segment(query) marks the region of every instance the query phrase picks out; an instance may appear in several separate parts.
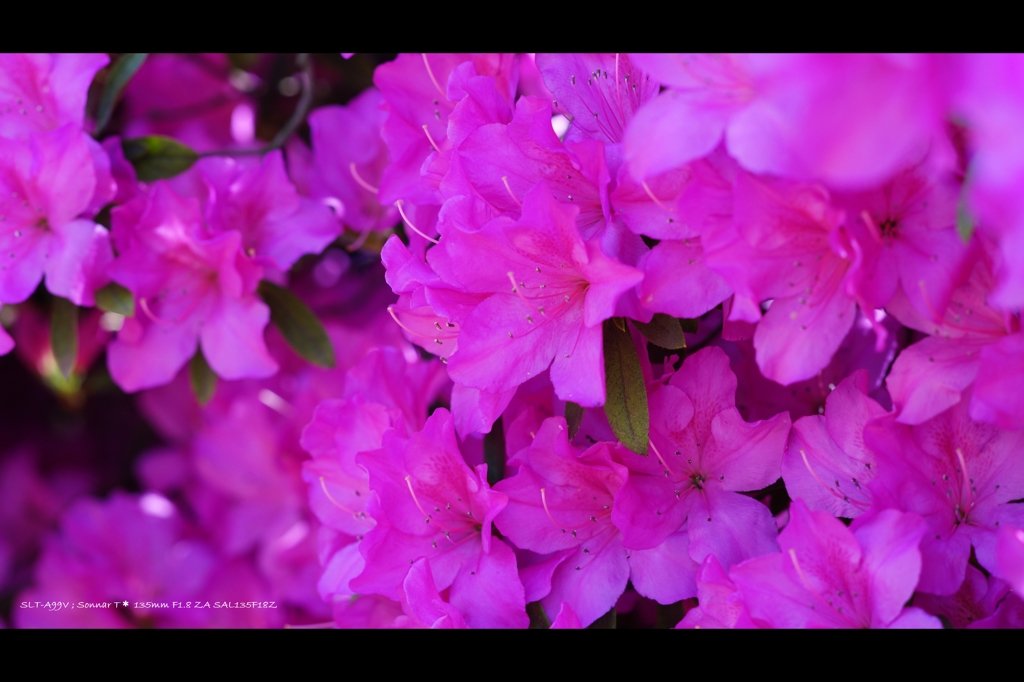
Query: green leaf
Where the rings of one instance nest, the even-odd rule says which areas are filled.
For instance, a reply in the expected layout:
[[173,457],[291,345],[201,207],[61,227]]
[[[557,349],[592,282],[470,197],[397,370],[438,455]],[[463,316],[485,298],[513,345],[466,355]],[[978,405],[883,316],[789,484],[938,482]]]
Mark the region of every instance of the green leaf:
[[135,312],[135,303],[132,293],[124,287],[118,284],[111,282],[95,292],[95,299],[97,307],[105,311],[122,315],[128,317],[133,317]]
[[529,629],[550,629],[551,623],[543,608],[541,602],[532,602],[527,604],[526,609],[530,619]]
[[198,158],[198,154],[187,146],[171,138],[154,135],[122,140],[122,148],[126,158],[134,167],[139,181],[149,182],[173,177],[189,169]]
[[975,222],[968,208],[964,197],[962,195],[957,207],[957,220],[956,224],[958,234],[965,243],[970,241],[975,227]]
[[208,363],[200,346],[189,363],[189,377],[192,390],[199,403],[204,406],[208,404],[214,394],[219,379]]
[[51,346],[59,371],[64,378],[70,377],[76,363],[78,352],[78,308],[71,302],[64,298],[54,297],[51,315],[50,338]]
[[666,314],[656,313],[650,323],[644,323],[634,320],[632,322],[644,337],[649,341],[659,347],[670,350],[675,350],[685,348],[686,344],[681,324],[679,320]]
[[301,300],[288,290],[266,281],[261,281],[258,291],[260,295],[270,308],[271,320],[297,354],[313,364],[327,368],[333,368],[336,364],[334,350],[325,330],[316,316]]
[[104,129],[109,121],[118,97],[125,86],[146,60],[148,53],[125,53],[117,59],[109,71],[99,103],[96,119],[96,132],[97,136]]
[[610,424],[617,438],[629,449],[641,455],[647,456],[649,433],[649,419],[647,395],[638,357],[631,335],[612,318],[603,323],[603,346],[606,380],[606,400],[604,408]]
[[579,404],[572,402],[566,402],[565,407],[565,417],[568,429],[568,436],[571,441],[578,432],[582,422],[584,410]]
[[684,332],[689,333],[696,333],[698,330],[698,319],[683,318],[679,318],[679,321]]
[[505,477],[506,451],[502,417],[499,416],[492,426],[490,432],[485,435],[483,440],[484,458],[488,468],[487,473],[488,484],[492,486]]

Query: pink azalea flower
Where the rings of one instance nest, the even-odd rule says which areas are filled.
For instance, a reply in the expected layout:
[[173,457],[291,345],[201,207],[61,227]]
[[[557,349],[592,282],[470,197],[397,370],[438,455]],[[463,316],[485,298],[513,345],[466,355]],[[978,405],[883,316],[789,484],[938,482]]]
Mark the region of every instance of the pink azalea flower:
[[953,107],[964,118],[969,128],[973,156],[970,163],[968,201],[979,219],[977,228],[998,240],[998,255],[994,267],[997,283],[989,301],[996,308],[1012,309],[1024,307],[1024,204],[1019,189],[1024,173],[1024,138],[1014,123],[1024,113],[1024,61],[1019,54],[976,54],[958,56]]
[[[843,287],[850,266],[849,247],[842,244],[842,233],[836,232],[844,214],[831,206],[829,194],[821,186],[757,178],[744,172],[736,172],[732,220],[708,220],[701,232],[706,264],[724,278],[736,293],[730,318],[758,323],[754,338],[758,364],[764,376],[785,386],[811,377],[827,365],[856,319],[856,304]],[[696,218],[701,219],[718,204],[700,205],[700,197],[685,200]],[[773,302],[762,320],[759,304],[769,298]]]
[[968,280],[954,290],[950,303],[939,320],[937,314],[927,317],[919,315],[904,295],[896,294],[889,308],[904,324],[933,335],[907,348],[899,355],[887,380],[887,386],[899,411],[898,422],[910,424],[922,423],[961,401],[964,392],[975,383],[970,413],[974,419],[996,424],[1004,428],[1018,429],[1024,426],[1024,402],[1017,398],[1016,387],[1024,373],[1017,351],[1022,344],[1019,316],[994,310],[987,302],[994,283],[990,257],[983,253],[975,262]]
[[[492,393],[508,391],[551,366],[551,379],[560,398],[591,407],[604,403],[603,360],[601,322],[613,315],[618,296],[641,281],[642,273],[607,258],[594,243],[584,244],[576,228],[577,209],[557,203],[546,185],[539,185],[524,196],[522,217],[517,221],[499,217],[476,233],[452,232],[444,238],[442,250],[432,249],[430,261],[446,280],[459,282],[470,293],[490,295],[461,322],[458,353],[449,358],[449,372],[455,382]],[[491,266],[483,270],[473,265],[485,258]]]
[[411,566],[402,586],[402,607],[408,622],[396,621],[395,627],[411,627],[435,629],[463,629],[468,627],[462,614],[442,598],[436,587],[429,562],[426,558],[420,558]]
[[1024,507],[1009,502],[1024,497],[1024,468],[1018,454],[1024,445],[1024,432],[1006,431],[970,420],[966,402],[961,402],[935,418],[914,427],[899,424],[889,417],[865,427],[864,442],[875,453],[878,469],[877,477],[869,484],[872,495],[872,509],[867,516],[875,516],[876,510],[899,509],[922,515],[929,526],[920,546],[924,560],[918,590],[946,596],[953,593],[961,586],[972,549],[980,564],[990,570],[996,569],[996,537],[1000,525],[1021,526],[1024,522]]
[[746,610],[735,584],[722,567],[714,554],[709,554],[701,565],[696,581],[699,606],[688,611],[682,621],[676,625],[676,629],[743,629],[756,627]]
[[179,198],[165,183],[158,183],[149,197],[137,199],[115,210],[113,233],[120,255],[110,268],[110,277],[133,292],[141,311],[133,318],[128,318],[109,350],[109,365],[114,380],[128,392],[168,383],[193,355],[201,342],[205,357],[216,373],[226,379],[270,376],[279,368],[267,350],[262,333],[269,320],[269,309],[254,293],[263,270],[242,253],[242,235],[232,230],[210,238],[205,235],[197,201]]
[[882,181],[899,168],[919,158],[941,131],[944,112],[942,83],[933,57],[902,55],[631,55],[634,64],[669,88],[636,114],[625,136],[626,157],[635,178],[648,177],[707,155],[724,139],[729,151],[748,171],[824,181],[836,186],[863,187]]
[[871,497],[866,485],[877,473],[875,455],[864,445],[863,430],[868,422],[888,413],[867,395],[867,371],[859,370],[837,385],[827,398],[824,416],[814,415],[804,417],[794,422],[787,450],[782,460],[782,475],[791,498],[800,498],[813,510],[825,511],[837,517],[855,518],[870,507]]
[[550,629],[583,629],[579,619],[568,602],[563,601],[555,619],[551,624]]
[[986,578],[984,574],[973,566],[968,565],[965,579],[960,587],[954,594],[947,596],[938,596],[922,593],[916,594],[912,604],[934,615],[945,617],[954,628],[980,629],[1006,627],[1005,622],[1008,618],[1016,617],[1018,621],[1017,627],[1024,625],[1024,602],[1010,592],[1010,587],[1003,581],[993,576]]
[[227,157],[214,157],[202,160],[195,168],[209,189],[205,204],[206,235],[212,236],[236,231],[242,236],[242,248],[245,254],[260,263],[286,271],[303,255],[320,252],[336,238],[341,230],[331,210],[324,204],[300,196],[288,178],[281,152],[275,150],[257,162],[245,162]]
[[0,302],[19,303],[30,295],[45,275],[48,291],[88,307],[93,304],[93,292],[107,281],[103,271],[113,257],[108,231],[90,221],[78,217],[88,208],[96,186],[94,164],[88,143],[78,128],[71,124],[53,131],[31,134],[24,143],[0,138],[0,255]]
[[[820,373],[806,380],[783,386],[763,376],[756,363],[756,350],[749,339],[733,343],[725,341],[717,343],[730,355],[731,365],[738,378],[737,406],[744,418],[750,420],[765,419],[783,410],[788,411],[793,421],[805,416],[825,413],[825,405],[832,389],[853,373],[862,369],[867,372],[869,396],[884,407],[891,407],[891,400],[884,385],[886,375],[901,346],[901,326],[894,316],[888,315],[877,321],[881,314],[875,313],[876,322],[886,329],[884,346],[878,348],[878,338],[873,324],[862,312],[858,312],[856,321],[830,362]],[[727,319],[725,330],[730,328]]]
[[660,85],[635,66],[628,55],[604,54],[538,54],[536,58],[537,67],[543,76],[545,84],[561,110],[567,112],[571,124],[565,139],[597,139],[609,144],[620,143],[627,124],[637,109],[657,96]]
[[588,139],[573,143],[561,142],[551,127],[552,102],[524,96],[517,103],[510,122],[481,125],[458,144],[450,176],[442,188],[446,197],[461,195],[478,196],[496,213],[521,214],[526,194],[542,181],[546,183],[557,202],[578,207],[577,224],[585,239],[589,239],[602,229],[610,217],[608,199],[609,172],[602,142]]
[[436,589],[449,591],[449,603],[463,615],[469,627],[526,627],[529,621],[525,611],[524,593],[517,575],[515,555],[505,542],[491,536],[491,523],[507,502],[507,496],[488,487],[485,463],[470,470],[459,451],[451,414],[439,408],[426,422],[422,431],[405,435],[404,423],[384,434],[382,449],[360,454],[355,460],[369,472],[369,484],[374,493],[366,509],[377,522],[359,546],[367,567],[350,585],[353,591],[377,593],[397,599],[410,566],[420,557],[428,558]]
[[11,139],[26,139],[30,133],[50,131],[71,123],[76,130],[81,130],[85,122],[85,106],[89,87],[96,73],[110,62],[107,54],[0,54],[0,137]]
[[448,147],[447,131],[448,119],[464,92],[461,88],[448,89],[449,80],[458,65],[471,62],[473,75],[492,76],[497,84],[497,89],[509,103],[513,101],[518,77],[514,57],[510,55],[402,54],[395,60],[378,67],[374,75],[374,83],[383,96],[388,114],[381,133],[389,151],[391,162],[384,170],[379,189],[380,202],[388,204],[401,200],[415,204],[439,204],[435,185],[421,178],[421,171],[435,155]]
[[[612,519],[622,531],[624,545],[632,550],[633,583],[639,593],[665,604],[696,596],[695,578],[699,566],[709,554],[714,554],[724,567],[776,550],[776,525],[766,505],[737,492],[764,488],[777,480],[791,421],[786,413],[752,424],[743,421],[734,405],[736,381],[724,352],[717,348],[706,348],[687,358],[679,372],[648,384],[651,425],[651,444],[647,458],[620,449],[620,461],[631,469],[629,479],[617,493]],[[668,582],[663,578],[671,573],[674,568],[676,577]]]
[[378,188],[383,170],[389,163],[388,152],[379,133],[387,115],[380,107],[384,99],[378,90],[369,88],[345,106],[328,106],[317,109],[309,115],[313,152],[313,170],[308,191],[317,199],[334,198],[339,199],[344,207],[344,223],[357,231],[382,230],[392,227],[398,220],[398,210],[392,206],[382,206],[378,200]]
[[637,267],[644,271],[644,278],[638,290],[638,295],[642,305],[652,312],[663,313],[682,318],[698,318],[732,295],[732,290],[721,276],[707,267],[704,261],[704,254],[699,236],[689,239],[662,241],[640,260]]
[[170,136],[201,152],[237,146],[253,142],[248,135],[237,138],[233,133],[232,119],[237,109],[248,110],[249,116],[254,113],[252,101],[230,83],[231,66],[226,54],[151,54],[125,87],[122,104],[128,122],[122,134],[126,138],[157,134]]
[[779,537],[781,552],[749,560],[733,568],[730,575],[753,622],[762,627],[789,628],[941,628],[940,621],[918,608],[904,606],[913,593],[922,567],[922,553],[918,547],[928,528],[919,516],[888,510],[868,520],[860,519],[849,528],[826,512],[808,510],[801,500],[795,500],[791,508],[791,520]]
[[919,314],[930,317],[948,306],[954,288],[966,278],[970,271],[972,251],[956,233],[957,205],[961,191],[960,184],[950,172],[929,168],[925,161],[916,166],[900,171],[879,188],[863,192],[836,195],[836,203],[846,211],[844,228],[851,239],[856,262],[847,285],[850,293],[868,310],[887,306],[898,288]]
[[494,489],[508,495],[508,505],[495,521],[500,531],[518,547],[542,554],[557,554],[547,565],[551,588],[541,601],[546,613],[555,613],[563,602],[568,602],[583,626],[587,626],[611,609],[625,589],[630,576],[629,552],[622,545],[622,535],[612,522],[612,506],[615,494],[628,477],[628,470],[612,460],[612,452],[625,449],[618,444],[598,443],[581,454],[569,443],[565,420],[559,416],[544,421],[530,447],[517,455],[518,473],[497,483]]

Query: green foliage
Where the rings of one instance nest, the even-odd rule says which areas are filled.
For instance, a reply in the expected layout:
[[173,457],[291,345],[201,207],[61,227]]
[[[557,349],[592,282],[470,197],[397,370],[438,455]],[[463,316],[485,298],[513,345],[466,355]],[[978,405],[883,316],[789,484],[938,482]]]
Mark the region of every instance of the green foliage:
[[109,71],[103,91],[100,97],[96,118],[96,134],[99,135],[109,122],[113,110],[121,91],[146,60],[148,53],[125,53],[118,58]]
[[649,433],[649,415],[646,388],[635,346],[622,317],[604,321],[603,330],[603,344],[606,380],[606,395],[605,412],[616,437],[629,449],[641,455],[647,456]]
[[58,368],[62,376],[66,379],[70,377],[76,364],[78,352],[78,308],[71,302],[64,298],[54,297],[50,325],[51,346]]
[[122,140],[122,147],[125,157],[134,167],[139,180],[146,182],[172,178],[189,169],[199,157],[197,153],[187,146],[171,138],[155,135]]
[[189,366],[189,376],[191,388],[199,403],[204,406],[208,404],[214,394],[218,381],[218,377],[209,365],[200,346],[190,361]]
[[270,308],[272,322],[279,330],[295,352],[310,363],[327,368],[333,368],[336,363],[333,347],[325,330],[316,316],[300,299],[287,289],[278,286],[267,281],[261,281],[258,291],[260,295]]
[[129,317],[133,317],[135,312],[135,302],[133,296],[129,290],[118,284],[111,282],[95,292],[95,298],[97,307],[107,312],[111,312]]

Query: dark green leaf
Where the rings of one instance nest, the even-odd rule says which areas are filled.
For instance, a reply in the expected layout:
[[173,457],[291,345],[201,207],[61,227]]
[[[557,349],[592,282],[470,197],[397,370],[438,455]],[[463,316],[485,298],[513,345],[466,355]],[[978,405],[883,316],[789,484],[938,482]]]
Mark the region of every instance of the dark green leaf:
[[59,370],[64,378],[70,377],[76,363],[78,352],[78,308],[71,302],[64,298],[54,297],[53,302],[50,332],[51,347]]
[[571,441],[578,432],[582,422],[584,410],[579,404],[572,402],[566,402],[565,407],[565,417],[568,429],[568,436]]
[[975,227],[974,220],[967,207],[964,197],[961,197],[957,207],[957,231],[962,240],[966,243],[970,241]]
[[679,317],[679,321],[684,332],[689,333],[696,333],[698,330],[698,319],[680,318]]
[[603,345],[606,379],[606,396],[605,411],[612,429],[619,440],[633,452],[646,456],[648,448],[649,419],[647,395],[638,357],[631,335],[615,322],[616,317],[603,323]]
[[589,625],[586,629],[616,629],[617,614],[614,606],[612,609]]
[[650,323],[644,323],[634,320],[632,322],[644,337],[649,341],[659,347],[670,350],[675,350],[685,348],[686,344],[682,328],[678,319],[662,313],[656,313]]
[[122,140],[122,148],[126,158],[134,167],[139,181],[149,182],[173,177],[189,169],[198,158],[197,153],[186,145],[168,137],[154,135]]
[[262,281],[259,286],[260,295],[270,308],[271,320],[294,350],[307,361],[322,367],[331,368],[335,366],[334,349],[322,325],[316,316],[301,300],[288,290],[266,281]]
[[107,312],[110,312],[130,317],[134,316],[135,308],[135,304],[133,296],[129,290],[118,284],[111,282],[95,292],[95,299],[97,307]]
[[219,379],[206,360],[200,346],[190,361],[189,366],[189,377],[192,390],[199,403],[204,406],[208,404],[214,393]]
[[532,602],[527,604],[526,609],[530,619],[529,629],[550,629],[551,623],[543,608],[541,602]]
[[109,71],[99,103],[96,119],[96,131],[97,135],[106,127],[118,98],[124,87],[146,60],[148,53],[125,53],[116,61]]
[[484,456],[487,467],[487,475],[488,483],[492,486],[504,478],[506,459],[506,449],[502,418],[499,416],[492,426],[490,432],[485,435],[483,440]]

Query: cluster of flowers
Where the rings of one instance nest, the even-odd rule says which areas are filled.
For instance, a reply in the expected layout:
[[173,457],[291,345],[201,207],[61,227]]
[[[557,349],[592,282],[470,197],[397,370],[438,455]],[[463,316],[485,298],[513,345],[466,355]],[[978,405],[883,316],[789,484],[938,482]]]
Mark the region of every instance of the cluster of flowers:
[[[104,348],[112,382],[131,394],[165,442],[135,462],[143,493],[81,499],[64,511],[18,601],[105,596],[145,602],[214,592],[225,599],[281,601],[288,613],[152,610],[75,612],[72,624],[265,625],[324,620],[340,627],[577,627],[607,624],[637,600],[676,606],[678,627],[1024,627],[1024,401],[1015,389],[1024,379],[1024,132],[1024,59],[1018,56],[784,56],[403,54],[375,69],[374,85],[344,106],[324,106],[309,113],[309,146],[297,136],[264,146],[254,137],[253,74],[222,69],[225,59],[151,55],[123,89],[121,135],[104,138],[85,114],[88,88],[107,57],[0,57],[0,304],[18,305],[13,337],[0,336],[0,353],[13,347],[55,385],[84,371]],[[78,320],[77,364],[61,363],[61,301],[96,310]],[[44,278],[54,311],[50,327],[27,302]],[[56,491],[19,457],[4,476]],[[53,625],[52,613],[29,609],[14,614],[18,625]],[[27,543],[10,531],[0,560]],[[198,75],[178,89],[172,86],[191,67]],[[104,77],[110,90],[125,56]],[[168,99],[184,114],[165,116]]]

